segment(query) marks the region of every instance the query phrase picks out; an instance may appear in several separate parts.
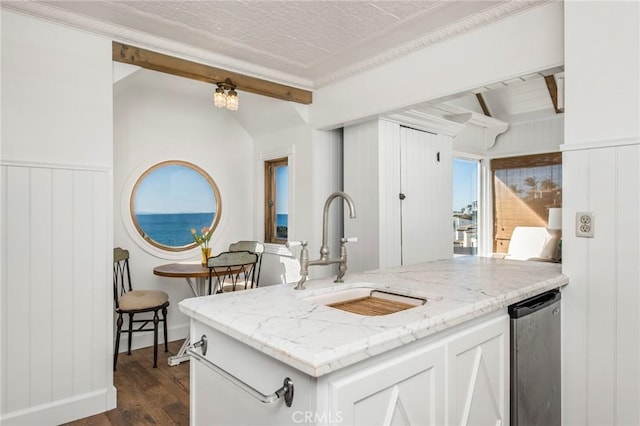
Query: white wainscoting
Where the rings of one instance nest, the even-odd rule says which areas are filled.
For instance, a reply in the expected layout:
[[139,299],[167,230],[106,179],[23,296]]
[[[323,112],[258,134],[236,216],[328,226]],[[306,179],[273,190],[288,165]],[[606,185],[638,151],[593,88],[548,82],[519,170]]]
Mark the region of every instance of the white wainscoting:
[[[563,271],[570,277],[570,284],[563,291],[563,425],[640,425],[640,308],[640,246],[640,146],[636,139],[636,145],[612,146],[605,142],[601,148],[575,150],[569,146],[563,153]],[[595,212],[595,238],[576,238],[575,233],[575,213],[579,212]]]
[[89,169],[85,166],[49,166],[37,164],[5,164],[1,164],[2,199],[2,275],[1,318],[2,322],[1,419],[3,424],[58,424],[113,408],[116,402],[112,376],[112,289],[111,285],[112,245],[112,179],[110,169]]

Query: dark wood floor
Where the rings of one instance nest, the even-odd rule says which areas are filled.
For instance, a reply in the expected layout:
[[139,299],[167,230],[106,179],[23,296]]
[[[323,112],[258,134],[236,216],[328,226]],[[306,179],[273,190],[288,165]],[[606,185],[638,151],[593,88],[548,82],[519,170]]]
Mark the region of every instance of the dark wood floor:
[[158,368],[152,368],[153,362],[153,347],[136,350],[129,356],[124,353],[119,356],[117,370],[114,374],[114,384],[117,390],[117,408],[107,412],[66,424],[76,426],[112,425],[116,426],[133,425],[189,425],[189,362],[185,362],[177,366],[171,367],[167,365],[167,357],[177,354],[183,341],[169,342],[169,352],[165,353],[163,344],[159,347],[158,358]]

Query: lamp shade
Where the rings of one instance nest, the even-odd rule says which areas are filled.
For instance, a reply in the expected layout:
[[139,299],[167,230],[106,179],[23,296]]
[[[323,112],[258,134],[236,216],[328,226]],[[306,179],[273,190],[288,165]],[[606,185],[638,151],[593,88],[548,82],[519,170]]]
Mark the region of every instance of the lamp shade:
[[549,208],[548,222],[547,229],[552,230],[562,230],[562,208]]
[[239,104],[237,93],[234,89],[230,89],[227,95],[226,102],[226,108],[233,111],[237,111],[238,109],[238,102]]
[[225,95],[224,89],[220,88],[215,89],[214,98],[214,105],[219,108],[222,108],[226,106],[227,98],[226,93]]

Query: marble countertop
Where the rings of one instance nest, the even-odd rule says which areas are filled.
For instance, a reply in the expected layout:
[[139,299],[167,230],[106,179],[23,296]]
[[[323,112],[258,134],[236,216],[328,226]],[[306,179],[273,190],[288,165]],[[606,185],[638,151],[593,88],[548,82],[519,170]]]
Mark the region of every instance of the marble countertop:
[[[311,376],[318,377],[352,364],[497,310],[548,290],[568,284],[568,278],[561,273],[561,264],[533,262],[466,256],[364,273],[346,273],[344,284],[333,284],[334,277],[308,281],[304,291],[293,290],[292,284],[271,286],[250,290],[182,300],[179,305],[181,311],[193,318]],[[308,301],[303,298],[342,289],[362,286],[375,287],[428,298],[426,305],[383,316],[361,316]]]

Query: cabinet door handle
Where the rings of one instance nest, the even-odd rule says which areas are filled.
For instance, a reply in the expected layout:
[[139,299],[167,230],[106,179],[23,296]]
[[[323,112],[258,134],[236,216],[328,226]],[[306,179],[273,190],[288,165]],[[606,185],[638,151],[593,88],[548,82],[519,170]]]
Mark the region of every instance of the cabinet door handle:
[[399,198],[400,200],[404,200],[406,197],[407,196],[403,193],[399,193]]

